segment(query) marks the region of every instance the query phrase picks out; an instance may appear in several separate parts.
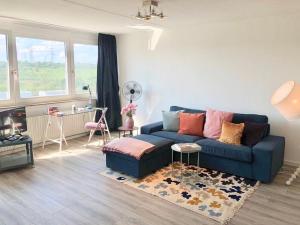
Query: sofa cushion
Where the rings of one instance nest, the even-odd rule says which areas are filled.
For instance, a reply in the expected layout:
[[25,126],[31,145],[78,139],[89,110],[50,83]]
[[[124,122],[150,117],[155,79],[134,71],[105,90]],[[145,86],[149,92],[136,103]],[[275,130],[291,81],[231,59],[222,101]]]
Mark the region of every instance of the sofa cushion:
[[240,161],[247,162],[252,162],[252,150],[250,147],[239,145],[235,145],[227,144],[217,141],[213,139],[202,139],[195,142],[198,144],[202,147],[201,153],[203,153],[221,157]]
[[245,125],[244,123],[237,124],[224,121],[222,125],[222,130],[220,138],[217,140],[224,143],[236,145],[240,145],[241,144],[241,140],[243,133],[243,132]]
[[252,147],[257,144],[260,140],[262,140],[265,135],[266,134],[269,127],[268,124],[264,123],[257,123],[249,122],[245,122],[245,127],[242,138],[242,144],[247,146]]
[[142,135],[133,136],[133,138],[147,142],[152,144],[155,145],[155,148],[158,148],[165,145],[172,144],[173,144],[173,141],[172,141],[168,139],[156,136],[144,134],[140,134]]
[[180,134],[192,135],[197,136],[203,136],[203,129],[204,125],[205,115],[204,113],[181,113],[179,114],[180,122],[180,128],[178,132]]
[[181,111],[176,111],[172,112],[166,111],[162,111],[163,123],[163,130],[169,131],[173,131],[177,132],[179,129],[179,116]]
[[165,138],[172,140],[177,143],[192,143],[196,141],[201,139],[203,137],[188,135],[180,134],[176,132],[164,131],[158,131],[150,134],[152,135]]
[[233,117],[233,113],[229,112],[220,111],[218,110],[208,109],[206,113],[206,120],[203,133],[205,137],[209,138],[218,139],[220,136],[221,135],[222,125],[224,121],[231,122]]

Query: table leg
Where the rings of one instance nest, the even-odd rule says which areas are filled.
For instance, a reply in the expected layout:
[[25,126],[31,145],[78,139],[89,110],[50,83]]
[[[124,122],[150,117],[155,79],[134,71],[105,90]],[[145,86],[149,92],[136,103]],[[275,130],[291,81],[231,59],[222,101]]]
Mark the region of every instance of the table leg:
[[180,169],[180,181],[182,184],[182,166],[183,168],[182,159],[182,151],[180,154],[180,160],[181,164]]
[[121,137],[121,131],[119,131],[119,140]]
[[[67,140],[66,141],[65,135],[63,131],[63,139],[66,145],[68,145]],[[62,124],[63,124],[63,121],[62,121]],[[64,127],[63,128],[64,129]],[[63,119],[62,119],[63,120]]]
[[51,117],[52,116],[48,115],[48,121],[46,127],[45,133],[44,136],[42,148],[43,148],[44,150],[46,141],[48,138],[48,130],[51,124]]
[[29,143],[29,148],[31,159],[31,165],[34,166],[34,159],[33,155],[32,142]]
[[190,154],[190,153],[188,153],[188,164],[189,166]]
[[26,143],[25,145],[26,149],[27,161],[28,163],[30,156],[29,143]]
[[172,162],[171,169],[172,177],[174,177],[173,166],[173,150],[171,150],[172,152]]
[[198,169],[199,167],[199,153],[198,151],[197,164]]
[[63,132],[63,120],[61,116],[59,119],[59,125],[60,133],[59,150],[62,151],[63,135],[64,137]]

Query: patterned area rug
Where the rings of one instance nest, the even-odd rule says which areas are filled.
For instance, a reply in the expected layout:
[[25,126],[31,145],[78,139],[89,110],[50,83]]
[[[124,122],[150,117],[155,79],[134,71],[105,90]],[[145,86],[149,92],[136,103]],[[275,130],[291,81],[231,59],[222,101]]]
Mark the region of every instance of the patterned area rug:
[[171,165],[165,167],[153,174],[141,179],[136,179],[109,169],[100,174],[132,187],[159,197],[180,206],[215,220],[221,223],[226,223],[230,220],[243,204],[246,199],[253,193],[259,184],[258,181],[248,179],[220,172],[204,168],[200,168],[193,166],[189,166],[183,165],[182,176],[180,171],[181,165],[180,163],[173,163],[173,171]]

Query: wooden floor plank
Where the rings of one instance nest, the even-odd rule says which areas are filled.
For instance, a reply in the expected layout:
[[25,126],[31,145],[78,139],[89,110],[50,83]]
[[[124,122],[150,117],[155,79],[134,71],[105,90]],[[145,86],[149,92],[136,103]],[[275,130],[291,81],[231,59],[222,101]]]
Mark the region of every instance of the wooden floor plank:
[[[58,145],[48,145],[45,151],[39,148],[34,150],[36,162],[35,168],[28,168],[6,172],[0,174],[0,225],[51,225],[55,224],[70,225],[111,225],[143,225],[154,224],[169,225],[196,224],[211,225],[219,223],[159,198],[116,182],[99,174],[105,167],[105,157],[95,145],[95,138],[90,146],[86,146],[87,136],[69,141],[68,147],[62,152],[58,152]],[[300,218],[300,179],[296,180],[292,186],[288,187],[284,183],[294,168],[285,164],[272,185],[261,184],[255,193],[249,198],[231,221],[230,224],[242,225],[255,224],[259,225],[264,224],[280,225],[285,224],[299,224]]]

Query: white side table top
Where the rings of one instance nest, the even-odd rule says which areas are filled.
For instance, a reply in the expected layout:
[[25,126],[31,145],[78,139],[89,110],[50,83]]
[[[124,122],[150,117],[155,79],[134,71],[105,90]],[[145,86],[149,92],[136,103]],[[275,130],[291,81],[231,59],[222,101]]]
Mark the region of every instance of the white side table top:
[[201,146],[195,143],[178,143],[180,144],[175,144],[171,146],[171,149],[174,151],[184,153],[192,153],[201,151]]

